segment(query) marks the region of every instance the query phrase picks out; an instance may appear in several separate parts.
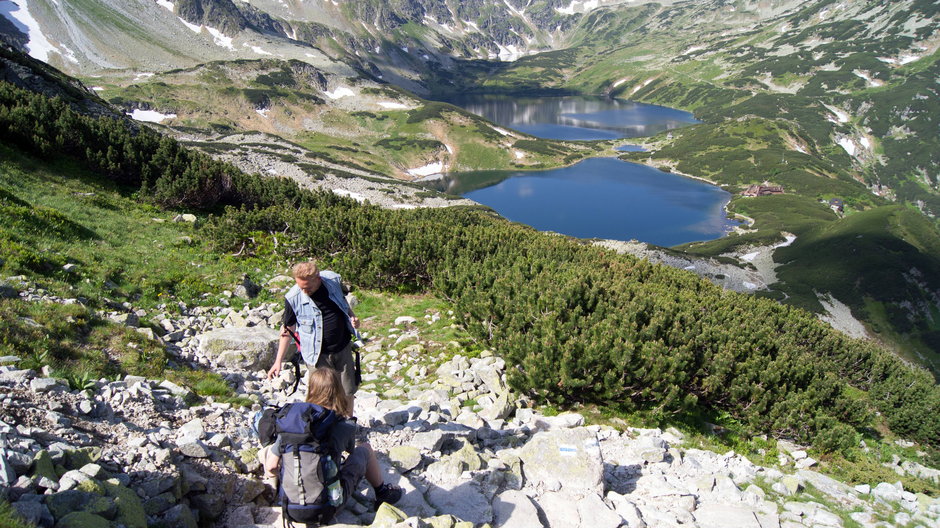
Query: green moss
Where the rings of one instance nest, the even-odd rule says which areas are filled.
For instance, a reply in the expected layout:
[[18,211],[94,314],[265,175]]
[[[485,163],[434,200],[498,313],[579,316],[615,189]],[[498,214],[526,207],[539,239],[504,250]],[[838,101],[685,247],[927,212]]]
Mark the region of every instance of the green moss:
[[128,528],[147,528],[147,517],[141,500],[133,490],[120,484],[117,480],[111,479],[103,483],[109,497],[113,497],[118,509],[116,520]]

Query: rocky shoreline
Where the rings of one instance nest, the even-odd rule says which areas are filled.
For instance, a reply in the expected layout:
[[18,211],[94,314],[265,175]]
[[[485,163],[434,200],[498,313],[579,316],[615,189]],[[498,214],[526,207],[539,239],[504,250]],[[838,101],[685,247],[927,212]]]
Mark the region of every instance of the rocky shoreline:
[[[778,441],[779,465],[762,467],[733,452],[721,454],[685,446],[681,431],[586,425],[581,414],[544,415],[506,387],[504,361],[490,352],[467,358],[456,343],[436,343],[423,338],[423,327],[451,314],[434,312],[421,319],[402,315],[387,335],[372,335],[364,352],[364,385],[355,402],[362,440],[368,440],[378,452],[387,478],[407,491],[400,503],[371,512],[370,487],[362,486],[336,521],[344,526],[523,527],[608,527],[725,526],[794,528],[804,526],[936,526],[940,518],[940,500],[906,491],[898,483],[874,482],[852,487],[812,470],[817,464],[801,447]],[[70,390],[68,382],[16,367],[17,358],[0,359],[0,494],[25,518],[41,527],[113,527],[180,526],[257,527],[280,526],[280,517],[260,479],[256,440],[249,427],[251,416],[264,405],[277,405],[303,397],[303,386],[291,397],[284,390],[294,379],[289,369],[270,382],[263,377],[274,353],[280,306],[268,304],[237,311],[227,307],[183,309],[182,314],[161,320],[165,333],[158,337],[177,362],[206,367],[220,373],[237,394],[256,403],[250,408],[195,398],[190,390],[169,381],[127,376],[123,380],[91,380],[83,390]],[[940,480],[939,471],[906,462],[895,470]],[[137,326],[136,313],[129,310],[105,315],[122,324]],[[19,292],[24,301],[51,302],[30,289]],[[418,343],[399,347],[405,336]]]

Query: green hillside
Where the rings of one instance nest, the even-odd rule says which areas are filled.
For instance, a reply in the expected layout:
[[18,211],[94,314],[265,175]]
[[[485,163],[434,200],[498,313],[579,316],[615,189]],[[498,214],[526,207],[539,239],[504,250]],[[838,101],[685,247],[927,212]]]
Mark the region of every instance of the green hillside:
[[[940,436],[938,414],[940,390],[928,372],[910,367],[888,352],[838,334],[807,312],[723,290],[689,273],[619,255],[563,237],[547,235],[475,210],[432,210],[388,211],[319,192],[304,191],[290,181],[246,175],[146,130],[130,131],[119,121],[78,115],[63,102],[13,88],[0,83],[0,137],[33,156],[57,151],[81,169],[91,171],[125,196],[161,209],[179,207],[200,212],[207,220],[194,235],[212,254],[223,255],[219,270],[248,269],[272,259],[319,257],[322,263],[364,287],[435,292],[451,302],[469,334],[497,350],[515,369],[509,372],[511,385],[539,401],[565,405],[592,403],[623,411],[643,409],[661,417],[710,409],[729,413],[749,428],[809,441],[826,450],[844,450],[856,445],[860,431],[874,427],[876,409],[894,433],[932,445]],[[61,281],[66,288],[88,288],[34,248],[64,243],[74,237],[97,238],[80,220],[52,211],[22,224],[4,215],[3,271]],[[148,284],[131,262],[103,275],[100,263],[78,250],[91,278],[128,280],[124,294],[185,299],[218,290],[208,280],[215,275],[180,262],[177,275],[170,275],[153,289],[130,290],[132,284]],[[16,212],[34,200],[26,191],[32,171],[18,169],[18,154],[4,153],[15,162],[7,165],[3,183],[6,205]],[[52,222],[55,231],[29,229],[29,223]],[[121,281],[110,287],[112,295],[120,295]],[[172,251],[155,240],[160,252]]]

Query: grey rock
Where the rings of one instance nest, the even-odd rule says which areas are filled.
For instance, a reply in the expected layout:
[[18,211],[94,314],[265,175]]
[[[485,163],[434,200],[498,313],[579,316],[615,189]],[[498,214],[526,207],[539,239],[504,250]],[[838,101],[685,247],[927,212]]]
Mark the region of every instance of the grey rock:
[[196,519],[189,507],[183,504],[178,504],[167,511],[163,516],[164,521],[166,525],[181,528],[198,528]]
[[152,516],[161,514],[176,505],[177,501],[173,494],[166,492],[153,497],[143,502],[144,510],[146,514]]
[[744,507],[725,504],[710,503],[701,505],[693,514],[695,521],[700,528],[723,528],[731,526],[738,528],[762,528],[756,512],[750,509]]
[[63,474],[59,481],[59,492],[72,489],[78,486],[78,484],[91,478],[87,475],[77,470],[70,470]]
[[220,517],[225,509],[225,499],[215,494],[201,494],[191,495],[189,498],[191,506],[199,512],[199,518],[202,519],[214,520]]
[[5,487],[12,486],[17,479],[17,475],[12,463],[9,462],[5,450],[0,450],[0,486]]
[[52,514],[57,520],[71,512],[84,510],[84,506],[92,502],[97,496],[92,493],[76,490],[67,490],[49,495],[46,499],[46,505]]
[[247,328],[223,328],[203,334],[199,337],[201,343],[200,350],[223,366],[240,369],[253,370],[270,367],[275,355],[279,339],[279,332],[270,328],[260,326]]
[[617,528],[624,523],[624,519],[615,511],[610,509],[600,496],[595,494],[589,494],[581,500],[577,502],[577,509],[581,522],[581,526],[596,528]]
[[386,413],[382,416],[381,421],[386,424],[393,427],[404,424],[408,422],[410,418],[410,413],[406,411],[394,411]]
[[504,492],[496,497],[492,504],[493,512],[493,525],[504,528],[532,528],[544,526],[539,519],[538,511],[530,498],[520,491],[510,490]]
[[230,512],[227,519],[227,525],[233,527],[239,527],[253,525],[255,522],[253,514],[253,507],[250,505],[246,505],[237,508]]
[[11,355],[6,356],[0,356],[0,365],[10,365],[18,363],[21,359],[20,357]]
[[91,414],[94,409],[94,405],[91,401],[87,400],[82,400],[78,405],[78,409],[81,414],[86,415]]
[[59,380],[52,378],[35,378],[30,381],[30,390],[36,393],[45,393],[53,391],[63,391],[67,388],[60,383]]
[[428,451],[433,453],[440,451],[446,437],[445,433],[439,429],[435,429],[427,432],[416,433],[412,439],[411,445],[416,448],[424,451]]
[[22,519],[31,524],[36,526],[49,527],[56,521],[46,505],[37,501],[22,501],[16,502],[11,505],[13,509]]
[[607,493],[607,497],[614,507],[616,512],[625,520],[628,528],[646,528],[646,524],[639,509],[630,499],[625,496],[612,491]]
[[205,433],[204,424],[202,420],[198,418],[191,420],[178,428],[177,438],[181,441],[191,441],[200,440],[205,437]]
[[209,448],[205,444],[198,440],[183,443],[178,446],[180,452],[187,457],[196,458],[207,458],[210,454]]
[[413,325],[417,322],[416,318],[409,316],[400,316],[395,319],[394,324],[396,326],[409,325]]
[[461,519],[476,524],[493,522],[493,508],[480,485],[476,482],[471,480],[453,486],[441,485],[432,486],[427,495],[428,502],[439,511],[448,513]]
[[585,428],[563,429],[539,433],[533,436],[519,452],[523,463],[523,471],[527,480],[535,483],[557,481],[561,475],[564,479],[564,487],[569,490],[598,494],[603,493],[603,462],[595,433]]
[[542,494],[538,500],[538,504],[542,511],[550,527],[575,527],[588,526],[582,524],[577,506],[580,497],[560,492],[554,492],[550,491]]
[[139,327],[139,320],[138,316],[134,313],[120,313],[107,316],[109,320],[117,324],[121,324],[130,327],[135,328]]

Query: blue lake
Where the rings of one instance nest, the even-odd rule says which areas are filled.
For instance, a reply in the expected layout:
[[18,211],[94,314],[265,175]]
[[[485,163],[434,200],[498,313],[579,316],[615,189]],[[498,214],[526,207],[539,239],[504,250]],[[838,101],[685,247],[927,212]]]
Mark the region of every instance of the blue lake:
[[[490,207],[509,220],[527,224],[537,229],[583,238],[634,239],[662,246],[719,238],[731,230],[735,223],[727,218],[725,208],[732,195],[717,187],[703,182],[612,158],[592,158],[564,168],[538,171],[479,171],[447,174],[427,185],[452,194],[458,194]],[[514,98],[507,96],[483,96],[449,101],[503,126],[545,138],[570,140],[617,139],[648,135],[697,122],[689,113],[664,107],[593,97]],[[643,149],[625,142],[617,150],[634,151]]]

